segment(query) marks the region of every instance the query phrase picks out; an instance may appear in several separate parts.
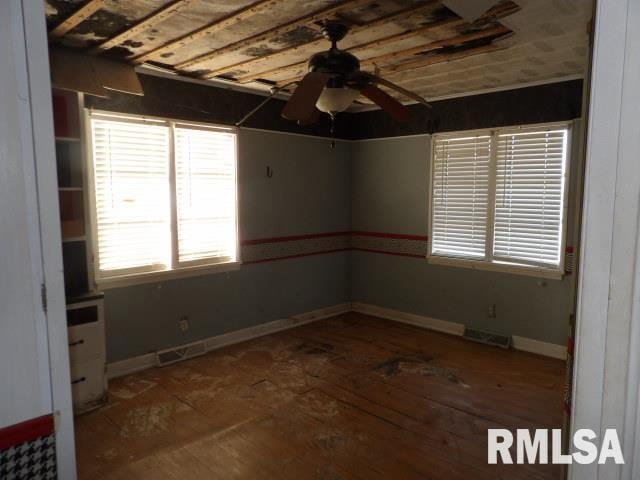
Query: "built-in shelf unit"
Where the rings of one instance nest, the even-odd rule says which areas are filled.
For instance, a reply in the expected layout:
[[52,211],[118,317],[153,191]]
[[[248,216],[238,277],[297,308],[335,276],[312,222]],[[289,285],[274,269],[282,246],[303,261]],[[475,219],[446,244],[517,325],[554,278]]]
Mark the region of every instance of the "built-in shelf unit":
[[81,413],[100,406],[106,402],[107,383],[105,374],[106,358],[103,293],[95,290],[92,279],[90,237],[87,206],[86,152],[81,119],[82,95],[74,92],[53,90],[53,99],[55,139],[64,273],[73,401],[75,412]]

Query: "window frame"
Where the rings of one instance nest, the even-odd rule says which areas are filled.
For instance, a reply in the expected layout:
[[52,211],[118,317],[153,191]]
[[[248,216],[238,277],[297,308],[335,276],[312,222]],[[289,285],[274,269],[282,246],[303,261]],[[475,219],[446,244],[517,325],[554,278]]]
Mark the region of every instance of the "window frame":
[[[132,114],[85,108],[83,118],[83,131],[86,148],[85,153],[86,168],[85,191],[87,198],[84,204],[88,205],[89,229],[87,241],[91,254],[90,269],[95,287],[99,289],[116,288],[188,277],[238,270],[242,264],[239,234],[240,187],[239,176],[239,128],[232,126],[147,115]],[[122,269],[112,275],[101,275],[99,261],[97,213],[91,119],[93,115],[138,123],[165,124],[170,131],[169,142],[169,208],[171,244],[171,266],[167,268],[148,267],[144,270],[138,268]],[[235,249],[236,253],[235,260],[211,262],[210,258],[179,262],[178,245],[177,241],[178,237],[175,150],[175,130],[178,126],[210,131],[219,131],[234,134],[235,160],[234,177],[235,183]]]
[[[428,177],[427,216],[428,243],[426,259],[430,264],[459,267],[471,269],[501,272],[551,279],[562,279],[565,273],[565,259],[569,206],[570,175],[573,153],[574,120],[569,121],[553,122],[446,132],[431,135],[427,169]],[[507,261],[493,257],[494,238],[497,155],[496,143],[499,134],[549,128],[567,128],[566,155],[564,163],[563,193],[562,204],[562,223],[560,243],[560,261],[558,267],[549,267]],[[488,204],[485,249],[485,258],[481,260],[433,253],[432,248],[434,196],[433,191],[433,180],[435,153],[434,144],[440,138],[491,135],[491,149],[490,154]]]

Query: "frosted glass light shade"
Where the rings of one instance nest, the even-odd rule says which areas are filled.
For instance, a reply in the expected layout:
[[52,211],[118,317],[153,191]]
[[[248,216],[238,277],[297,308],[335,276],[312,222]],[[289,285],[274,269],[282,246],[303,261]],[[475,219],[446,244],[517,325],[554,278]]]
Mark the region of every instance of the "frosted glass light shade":
[[318,99],[316,105],[319,110],[326,113],[335,113],[344,111],[349,107],[359,94],[358,90],[345,87],[335,88],[330,88],[326,87]]

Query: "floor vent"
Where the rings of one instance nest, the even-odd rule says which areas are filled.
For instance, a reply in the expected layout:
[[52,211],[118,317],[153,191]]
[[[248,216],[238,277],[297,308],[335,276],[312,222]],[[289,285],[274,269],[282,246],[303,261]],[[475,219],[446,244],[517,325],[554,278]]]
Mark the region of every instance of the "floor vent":
[[156,352],[157,363],[159,367],[171,364],[191,358],[202,355],[206,353],[205,343],[201,341]]
[[506,349],[510,348],[512,343],[512,337],[493,333],[470,328],[465,328],[463,337],[468,340],[476,342],[495,346]]

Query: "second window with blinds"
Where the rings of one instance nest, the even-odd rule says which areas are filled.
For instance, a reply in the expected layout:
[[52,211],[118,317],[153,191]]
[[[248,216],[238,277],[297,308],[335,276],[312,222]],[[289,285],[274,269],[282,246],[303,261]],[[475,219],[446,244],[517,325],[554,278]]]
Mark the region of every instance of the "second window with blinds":
[[567,179],[569,151],[570,124],[562,123],[442,134],[434,135],[432,142],[431,175],[429,258],[430,262],[559,278],[563,272],[567,201]]
[[99,285],[135,283],[217,269],[229,269],[237,263],[237,204],[236,181],[237,150],[235,129],[165,120],[134,117],[93,112],[88,115],[90,134],[92,200],[93,252],[96,281]]

